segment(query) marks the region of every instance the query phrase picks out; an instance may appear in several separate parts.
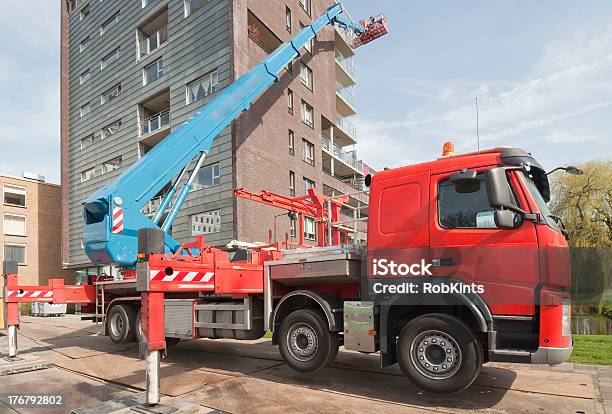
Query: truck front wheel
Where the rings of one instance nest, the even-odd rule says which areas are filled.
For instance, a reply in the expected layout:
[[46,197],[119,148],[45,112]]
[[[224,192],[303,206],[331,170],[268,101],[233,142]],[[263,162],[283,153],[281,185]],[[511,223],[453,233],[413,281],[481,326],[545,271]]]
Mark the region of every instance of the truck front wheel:
[[423,390],[431,392],[454,393],[459,392],[471,385],[478,375],[483,361],[480,345],[473,332],[460,320],[453,316],[445,314],[428,314],[413,319],[404,326],[399,336],[397,350],[397,358],[403,372],[412,382]]
[[327,323],[320,313],[309,309],[295,311],[288,315],[280,325],[279,346],[280,352],[285,362],[294,370],[304,373],[313,373],[327,366],[335,357],[338,351],[339,344],[338,333],[329,331]]
[[106,318],[106,330],[108,335],[113,342],[119,344],[131,342],[135,341],[136,312],[133,307],[126,303],[122,304],[117,304],[111,307]]

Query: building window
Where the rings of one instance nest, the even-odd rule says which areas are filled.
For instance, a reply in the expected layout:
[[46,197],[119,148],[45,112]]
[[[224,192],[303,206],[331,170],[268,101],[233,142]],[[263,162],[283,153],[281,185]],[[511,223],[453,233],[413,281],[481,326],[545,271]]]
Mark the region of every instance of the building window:
[[313,107],[309,105],[309,104],[302,100],[301,103],[301,118],[302,122],[312,128],[314,128],[314,120]]
[[151,64],[144,68],[143,81],[145,85],[158,79],[163,75],[163,65],[161,57],[155,61]]
[[80,117],[82,117],[86,115],[91,111],[91,107],[90,102],[87,102],[87,103],[80,107]]
[[4,259],[2,260],[9,261],[14,261],[21,265],[26,265],[26,245],[4,243]]
[[104,174],[119,169],[121,165],[122,159],[122,157],[117,157],[115,158],[110,160],[103,163],[102,162],[101,169],[101,173]]
[[290,89],[288,89],[287,100],[288,108],[288,112],[291,114],[293,114],[294,102],[293,91]]
[[114,122],[113,123],[102,128],[101,134],[101,138],[104,139],[117,133],[120,129],[121,125],[121,120]]
[[299,3],[303,10],[310,16],[311,16],[312,8],[311,0],[299,0]]
[[3,219],[3,231],[5,235],[18,236],[26,236],[26,216],[21,215],[17,215],[5,213]]
[[87,4],[81,9],[80,14],[80,19],[81,21],[85,19],[90,13],[91,11],[90,4]]
[[187,85],[187,104],[190,104],[207,96],[217,91],[218,83],[218,72],[219,71],[215,70],[209,73],[208,73],[195,81]]
[[314,166],[315,165],[314,152],[314,145],[310,142],[307,140],[303,138],[302,140],[303,146],[303,160],[307,163]]
[[89,46],[91,38],[88,36],[82,40],[79,45],[79,51],[82,52]]
[[303,177],[303,193],[304,195],[308,195],[308,189],[313,188],[313,190],[316,186],[315,182],[305,177]]
[[3,196],[4,204],[14,206],[22,207],[26,207],[26,187],[4,184],[3,189]]
[[292,16],[291,11],[289,7],[286,7],[286,29],[290,34],[292,31]]
[[81,149],[85,149],[91,146],[95,143],[100,140],[101,136],[96,137],[95,133],[90,135],[81,139],[80,143],[80,147]]
[[289,154],[291,155],[295,155],[295,135],[293,131],[291,130],[288,131],[289,150]]
[[102,35],[105,33],[120,20],[119,19],[120,12],[119,11],[114,14],[108,19],[104,22],[102,24],[100,27],[100,35]]
[[107,67],[113,62],[119,59],[120,48],[117,48],[109,54],[104,57],[101,61],[101,70],[103,70]]
[[296,227],[296,220],[294,219],[290,219],[290,236],[292,239],[296,238],[296,232],[297,234]]
[[81,182],[85,182],[95,177],[95,167],[93,167],[91,168],[86,170],[81,173]]
[[101,96],[101,105],[102,105],[110,101],[115,98],[120,94],[122,89],[121,84],[117,84],[108,90],[104,92]]
[[304,63],[300,62],[301,66],[300,67],[300,77],[301,81],[306,87],[312,91],[313,89],[313,73],[311,69]]
[[84,72],[80,75],[80,83],[81,85],[88,81],[90,79],[91,75],[91,71],[89,70],[88,70]]
[[194,184],[194,189],[201,189],[216,186],[220,184],[220,164],[216,163],[211,165],[207,166],[201,168],[196,177]]
[[293,171],[289,171],[289,192],[291,196],[295,196],[295,174]]
[[[314,47],[314,39],[315,38],[311,39],[304,45],[304,49],[311,54]],[[305,25],[300,22],[299,27],[300,25],[300,30],[301,30],[306,27]]]
[[203,7],[211,1],[209,0],[184,0],[185,16],[186,17],[190,15],[198,10]]
[[304,217],[304,239],[312,241],[316,240],[316,223],[314,218],[310,217]]
[[68,5],[69,13],[71,13],[78,9],[80,3],[79,0],[68,0]]
[[215,233],[219,233],[221,230],[221,219],[220,210],[212,210],[200,214],[196,214],[191,216],[192,231],[192,236],[199,235]]

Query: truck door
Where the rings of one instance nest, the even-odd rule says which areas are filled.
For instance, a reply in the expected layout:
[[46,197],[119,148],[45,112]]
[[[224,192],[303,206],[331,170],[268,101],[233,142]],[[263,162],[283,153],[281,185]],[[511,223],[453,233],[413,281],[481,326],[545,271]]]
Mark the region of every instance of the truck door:
[[[481,295],[485,300],[493,314],[518,315],[534,315],[534,292],[539,279],[538,245],[535,224],[531,221],[524,221],[520,227],[513,229],[497,229],[493,217],[493,209],[489,206],[484,178],[485,169],[477,170],[481,185],[477,191],[468,193],[458,193],[449,179],[450,175],[457,171],[449,171],[432,175],[430,191],[430,255],[433,265],[433,277],[449,277],[457,279],[467,284],[475,283],[483,286],[484,291]],[[518,206],[527,210],[527,204],[518,180],[512,171],[508,176],[508,184],[511,188]]]

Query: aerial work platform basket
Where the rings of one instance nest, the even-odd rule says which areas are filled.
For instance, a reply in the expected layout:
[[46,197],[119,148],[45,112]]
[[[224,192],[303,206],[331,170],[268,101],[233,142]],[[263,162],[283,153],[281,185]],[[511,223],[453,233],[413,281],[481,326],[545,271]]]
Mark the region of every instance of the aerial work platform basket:
[[353,43],[353,47],[356,48],[372,41],[388,33],[388,25],[387,18],[382,14],[361,21],[360,23],[365,31],[361,34],[355,37]]

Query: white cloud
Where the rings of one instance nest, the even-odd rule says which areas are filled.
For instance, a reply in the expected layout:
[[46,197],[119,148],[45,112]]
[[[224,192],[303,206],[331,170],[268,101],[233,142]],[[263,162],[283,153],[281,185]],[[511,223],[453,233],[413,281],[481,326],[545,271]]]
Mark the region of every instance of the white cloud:
[[[423,161],[438,156],[443,142],[452,139],[459,151],[475,149],[475,95],[479,98],[481,144],[486,147],[507,145],[518,146],[533,152],[545,162],[560,163],[571,160],[582,160],[612,155],[612,118],[611,114],[612,92],[612,25],[596,33],[579,32],[544,46],[541,56],[532,66],[532,71],[518,80],[496,80],[476,81],[472,79],[443,81],[406,79],[398,88],[399,92],[426,99],[402,119],[367,120],[362,118],[358,123],[362,147],[377,149],[361,154],[376,167],[384,165],[403,165],[403,160],[413,158],[405,154],[419,154],[419,160]],[[393,149],[379,151],[380,133],[384,138],[384,145]]]

